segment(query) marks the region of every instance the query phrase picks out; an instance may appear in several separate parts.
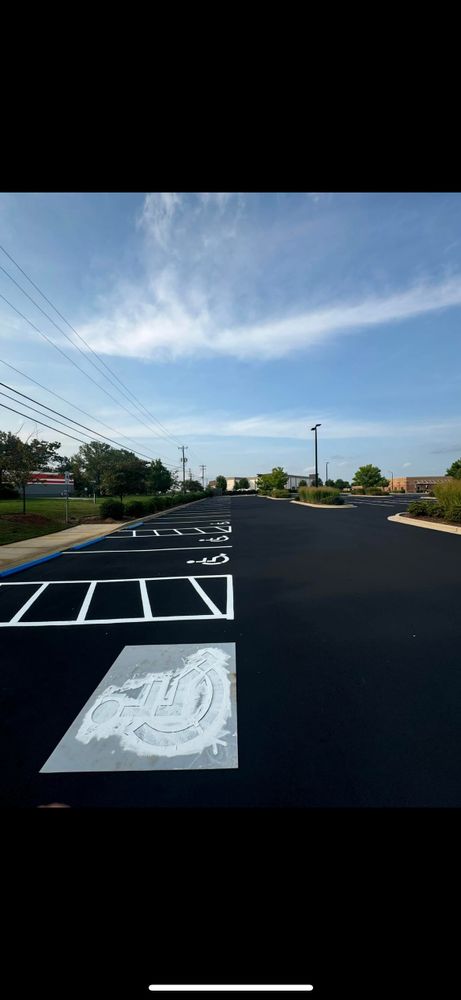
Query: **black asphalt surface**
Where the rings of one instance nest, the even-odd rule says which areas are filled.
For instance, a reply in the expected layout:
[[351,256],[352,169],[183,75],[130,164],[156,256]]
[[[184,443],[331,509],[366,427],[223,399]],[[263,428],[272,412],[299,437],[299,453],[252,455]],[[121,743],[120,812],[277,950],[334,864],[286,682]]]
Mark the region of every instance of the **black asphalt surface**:
[[[461,631],[461,541],[458,536],[388,522],[387,515],[405,508],[407,500],[354,499],[353,509],[321,510],[250,496],[206,500],[146,521],[134,536],[121,531],[96,544],[0,580],[1,584],[56,581],[23,616],[25,621],[67,620],[76,617],[88,585],[79,581],[99,580],[91,610],[92,618],[136,617],[142,614],[137,579],[202,575],[210,577],[202,586],[222,610],[226,596],[217,577],[230,572],[233,576],[235,620],[104,623],[93,625],[35,625],[0,628],[3,745],[1,789],[3,805],[23,807],[58,801],[74,807],[277,806],[325,807],[454,806],[461,805],[461,674],[459,658]],[[239,769],[65,774],[43,774],[39,771],[125,645],[236,642]],[[176,582],[167,580],[154,601],[164,614],[197,614],[197,599]],[[0,586],[0,620],[8,620],[37,588]],[[230,562],[216,567],[191,566],[186,560],[203,558],[208,548],[210,555],[226,551]],[[222,531],[209,523],[230,516],[233,532],[220,544],[205,541]],[[205,527],[205,535],[188,533],[191,523]],[[187,529],[186,535],[169,536],[168,528]]]

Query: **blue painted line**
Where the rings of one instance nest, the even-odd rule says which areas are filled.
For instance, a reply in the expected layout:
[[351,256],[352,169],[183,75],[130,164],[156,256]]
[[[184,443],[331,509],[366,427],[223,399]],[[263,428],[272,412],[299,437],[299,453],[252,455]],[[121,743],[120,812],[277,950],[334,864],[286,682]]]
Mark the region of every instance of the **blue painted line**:
[[98,542],[106,539],[107,535],[103,535],[77,545],[73,546],[70,551],[75,551],[94,544]]
[[49,555],[45,556],[36,560],[22,564],[14,568],[3,571],[0,573],[0,577],[8,576],[22,571],[26,569],[37,565],[53,559],[58,557],[63,553],[60,551]]

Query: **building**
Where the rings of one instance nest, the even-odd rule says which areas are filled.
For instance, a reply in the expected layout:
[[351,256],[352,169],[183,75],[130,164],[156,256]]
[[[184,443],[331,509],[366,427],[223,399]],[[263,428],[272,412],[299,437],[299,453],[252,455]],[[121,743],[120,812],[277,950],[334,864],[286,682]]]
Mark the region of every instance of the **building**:
[[[304,474],[300,475],[288,474],[287,482],[285,488],[288,489],[297,489],[301,481],[304,481],[309,486],[315,485],[315,474]],[[260,475],[270,475],[270,473],[266,473],[264,474],[257,474]]]
[[424,493],[432,491],[434,485],[451,481],[451,477],[445,476],[426,476],[404,477],[394,477],[390,480],[389,489],[398,490],[404,489],[407,493]]
[[256,489],[256,477],[246,476],[240,476],[238,477],[226,477],[227,483],[227,490],[230,491],[235,488],[235,483],[244,478],[248,479],[250,489]]
[[74,480],[72,475],[68,473],[68,482],[66,482],[65,473],[59,473],[31,472],[28,484],[25,489],[25,496],[36,498],[54,498],[74,495]]

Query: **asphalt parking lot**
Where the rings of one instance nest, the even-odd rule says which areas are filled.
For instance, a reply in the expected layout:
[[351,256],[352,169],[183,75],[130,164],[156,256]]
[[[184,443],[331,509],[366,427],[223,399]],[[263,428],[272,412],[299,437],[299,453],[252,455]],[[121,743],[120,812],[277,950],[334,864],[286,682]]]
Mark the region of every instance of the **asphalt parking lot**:
[[[459,537],[390,523],[386,516],[403,508],[401,499],[354,499],[355,508],[324,511],[252,496],[212,498],[140,523],[42,564],[0,579],[0,632],[4,742],[1,803],[21,807],[56,801],[75,806],[299,806],[304,807],[459,806],[461,801],[460,676],[459,672],[461,553]],[[158,723],[155,741],[147,723],[154,713]]]

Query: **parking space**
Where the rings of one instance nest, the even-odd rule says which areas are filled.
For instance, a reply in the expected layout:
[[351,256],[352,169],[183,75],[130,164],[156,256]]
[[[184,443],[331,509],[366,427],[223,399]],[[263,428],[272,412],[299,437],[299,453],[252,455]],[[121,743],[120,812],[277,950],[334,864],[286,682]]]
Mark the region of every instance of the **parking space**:
[[[398,505],[357,502],[355,508],[328,512],[289,503],[272,503],[256,496],[207,501],[145,520],[128,530],[205,525],[205,536],[117,535],[68,552],[53,560],[0,579],[0,642],[6,747],[2,786],[5,803],[23,806],[56,801],[75,806],[392,806],[459,806],[461,781],[459,721],[461,683],[456,656],[460,641],[459,592],[461,581],[458,538],[448,534],[400,528],[386,518]],[[210,542],[221,522],[226,522],[226,541]]]
[[[68,720],[64,713],[61,723],[65,751],[52,752],[52,766],[35,759],[33,747],[29,747],[35,774],[114,770],[217,769],[237,767],[236,663],[235,646],[219,628],[234,620],[233,576],[230,568],[232,543],[231,504],[217,499],[154,515],[89,544],[78,545],[62,554],[59,559],[34,565],[0,580],[0,626],[5,654],[15,655],[10,637],[25,634],[28,660],[36,664],[35,686],[48,688],[51,673],[54,684],[73,687],[71,676],[59,676],[54,669],[61,656],[54,654],[65,646],[70,668],[86,675],[94,723],[106,715],[118,699],[122,707],[110,732],[110,756],[100,754],[99,737],[88,741],[88,749],[76,748],[77,732],[66,733]],[[103,687],[116,676],[119,659],[131,665],[115,699],[103,697]],[[95,639],[86,648],[93,652],[83,663],[77,652],[76,630],[90,633]],[[195,628],[200,625],[200,641],[184,644],[184,626]],[[149,696],[134,704],[129,692],[133,688],[150,690]],[[81,686],[78,697],[70,701],[75,718],[82,716]],[[133,663],[128,651],[136,647],[144,669],[138,671],[139,659]],[[161,642],[164,629],[174,627],[173,641]],[[56,735],[62,713],[57,705],[52,727]],[[28,705],[24,714],[29,718],[34,706]],[[144,639],[139,645],[139,628]]]

